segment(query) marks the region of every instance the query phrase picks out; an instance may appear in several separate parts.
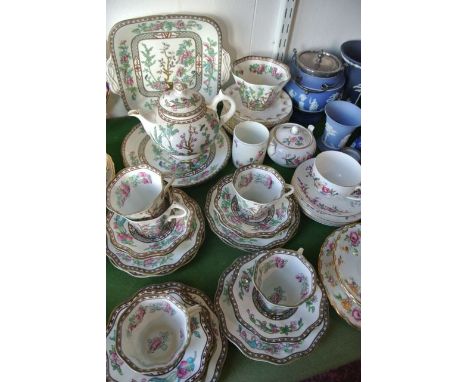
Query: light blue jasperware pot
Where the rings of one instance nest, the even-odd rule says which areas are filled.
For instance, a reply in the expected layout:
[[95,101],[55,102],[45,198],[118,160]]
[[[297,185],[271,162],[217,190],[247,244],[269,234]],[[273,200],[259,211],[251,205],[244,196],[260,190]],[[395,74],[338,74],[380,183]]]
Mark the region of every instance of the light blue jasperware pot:
[[341,54],[345,64],[345,69],[346,83],[343,94],[343,99],[353,103],[357,104],[361,96],[361,40],[352,40],[346,42],[341,45]]
[[328,103],[325,108],[326,120],[325,129],[321,137],[317,143],[321,151],[334,150],[339,150],[343,148],[352,133],[361,123],[361,109],[357,106],[349,102],[340,100]]

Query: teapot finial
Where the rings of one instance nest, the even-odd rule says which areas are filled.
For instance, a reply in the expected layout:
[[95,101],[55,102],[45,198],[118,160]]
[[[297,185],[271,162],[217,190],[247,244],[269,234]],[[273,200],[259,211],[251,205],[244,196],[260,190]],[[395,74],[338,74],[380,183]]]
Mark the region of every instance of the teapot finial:
[[173,89],[178,92],[182,92],[187,89],[187,85],[184,83],[180,81],[174,82]]

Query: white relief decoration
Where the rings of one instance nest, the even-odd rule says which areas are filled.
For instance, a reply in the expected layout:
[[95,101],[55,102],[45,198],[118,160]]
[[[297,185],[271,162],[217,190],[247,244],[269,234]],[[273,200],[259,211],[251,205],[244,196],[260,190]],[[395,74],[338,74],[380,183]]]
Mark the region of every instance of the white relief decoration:
[[309,107],[309,111],[314,111],[318,110],[319,106],[319,105],[316,99],[314,98],[312,102],[310,103]]

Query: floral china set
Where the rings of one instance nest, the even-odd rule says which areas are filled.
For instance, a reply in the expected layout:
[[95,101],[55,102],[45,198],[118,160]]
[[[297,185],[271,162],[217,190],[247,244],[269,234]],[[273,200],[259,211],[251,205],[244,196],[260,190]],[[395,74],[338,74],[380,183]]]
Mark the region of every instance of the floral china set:
[[328,303],[324,291],[312,265],[302,255],[303,249],[296,251],[279,248],[269,251],[262,251],[239,258],[223,272],[220,278],[215,298],[215,306],[228,339],[245,355],[252,359],[280,365],[288,363],[311,352],[328,328]]
[[106,346],[107,378],[113,381],[135,381],[139,382],[150,381],[196,381],[213,382],[218,381],[227,353],[227,341],[221,330],[220,322],[214,310],[214,306],[206,295],[197,289],[175,282],[149,286],[142,289],[132,298],[114,309],[107,326]]
[[[310,77],[298,74],[309,56],[302,54],[295,58],[292,77],[287,65],[267,57],[247,56],[230,64],[230,57],[222,48],[222,36],[217,23],[207,17],[183,15],[139,17],[117,23],[110,32],[108,74],[111,89],[121,96],[129,115],[140,120],[122,141],[121,154],[125,168],[116,174],[112,159],[107,155],[106,179],[107,233],[107,256],[115,267],[135,277],[167,276],[195,258],[205,238],[205,223],[201,207],[181,189],[202,183],[219,174],[231,156],[237,171],[218,180],[207,194],[204,211],[211,230],[225,244],[250,253],[238,258],[220,277],[214,304],[199,290],[174,282],[148,286],[115,309],[108,323],[106,344],[108,379],[116,381],[217,381],[226,356],[228,339],[248,358],[281,365],[311,353],[328,328],[328,301],[350,325],[360,329],[360,223],[360,163],[337,148],[326,136],[316,143],[313,124],[306,127],[289,122],[294,102],[283,89],[291,81],[312,86],[320,70],[310,71]],[[340,227],[327,238],[321,249],[317,272],[304,256],[302,248],[297,251],[281,248],[298,232],[301,209],[307,217],[323,224]],[[327,115],[328,126],[334,125],[341,141],[354,129],[360,115],[350,121],[341,107]],[[296,169],[289,185],[275,169],[262,164],[266,154],[278,165]],[[231,73],[236,81],[223,92],[219,89],[229,78]],[[330,149],[313,158],[318,144]],[[218,118],[217,107],[222,101],[224,109]],[[342,67],[337,78],[327,78],[341,81]],[[225,131],[233,135],[233,146]],[[319,59],[331,63],[327,55]]]

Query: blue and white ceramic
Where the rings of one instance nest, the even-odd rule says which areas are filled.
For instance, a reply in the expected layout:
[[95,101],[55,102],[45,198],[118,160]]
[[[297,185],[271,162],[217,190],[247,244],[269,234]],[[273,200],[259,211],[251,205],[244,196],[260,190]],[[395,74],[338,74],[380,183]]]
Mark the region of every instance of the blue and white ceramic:
[[323,111],[326,105],[330,102],[340,98],[343,86],[344,86],[344,80],[337,87],[326,90],[314,90],[308,89],[298,84],[293,79],[286,84],[284,90],[290,95],[294,107],[304,112],[311,113],[318,113]]
[[345,64],[346,85],[343,94],[343,99],[353,103],[357,104],[361,96],[361,40],[352,40],[346,42],[341,45],[341,54]]
[[350,147],[355,149],[361,151],[361,136],[358,136],[353,142],[350,146]]
[[319,113],[323,111],[327,103],[340,98],[345,82],[343,67],[339,59],[335,56],[329,53],[323,51],[305,51],[297,55],[297,51],[294,48],[294,53],[290,63],[291,75],[291,79],[286,85],[284,89],[291,97],[294,107],[302,112],[311,113]]
[[323,51],[304,51],[298,54],[295,48],[290,63],[291,76],[298,84],[309,89],[323,90],[335,88],[345,80],[344,67],[339,58],[330,53]]
[[325,128],[322,136],[317,142],[321,151],[334,150],[339,150],[344,147],[350,136],[355,129],[361,125],[361,109],[352,103],[340,100],[328,103],[325,108],[326,119]]

